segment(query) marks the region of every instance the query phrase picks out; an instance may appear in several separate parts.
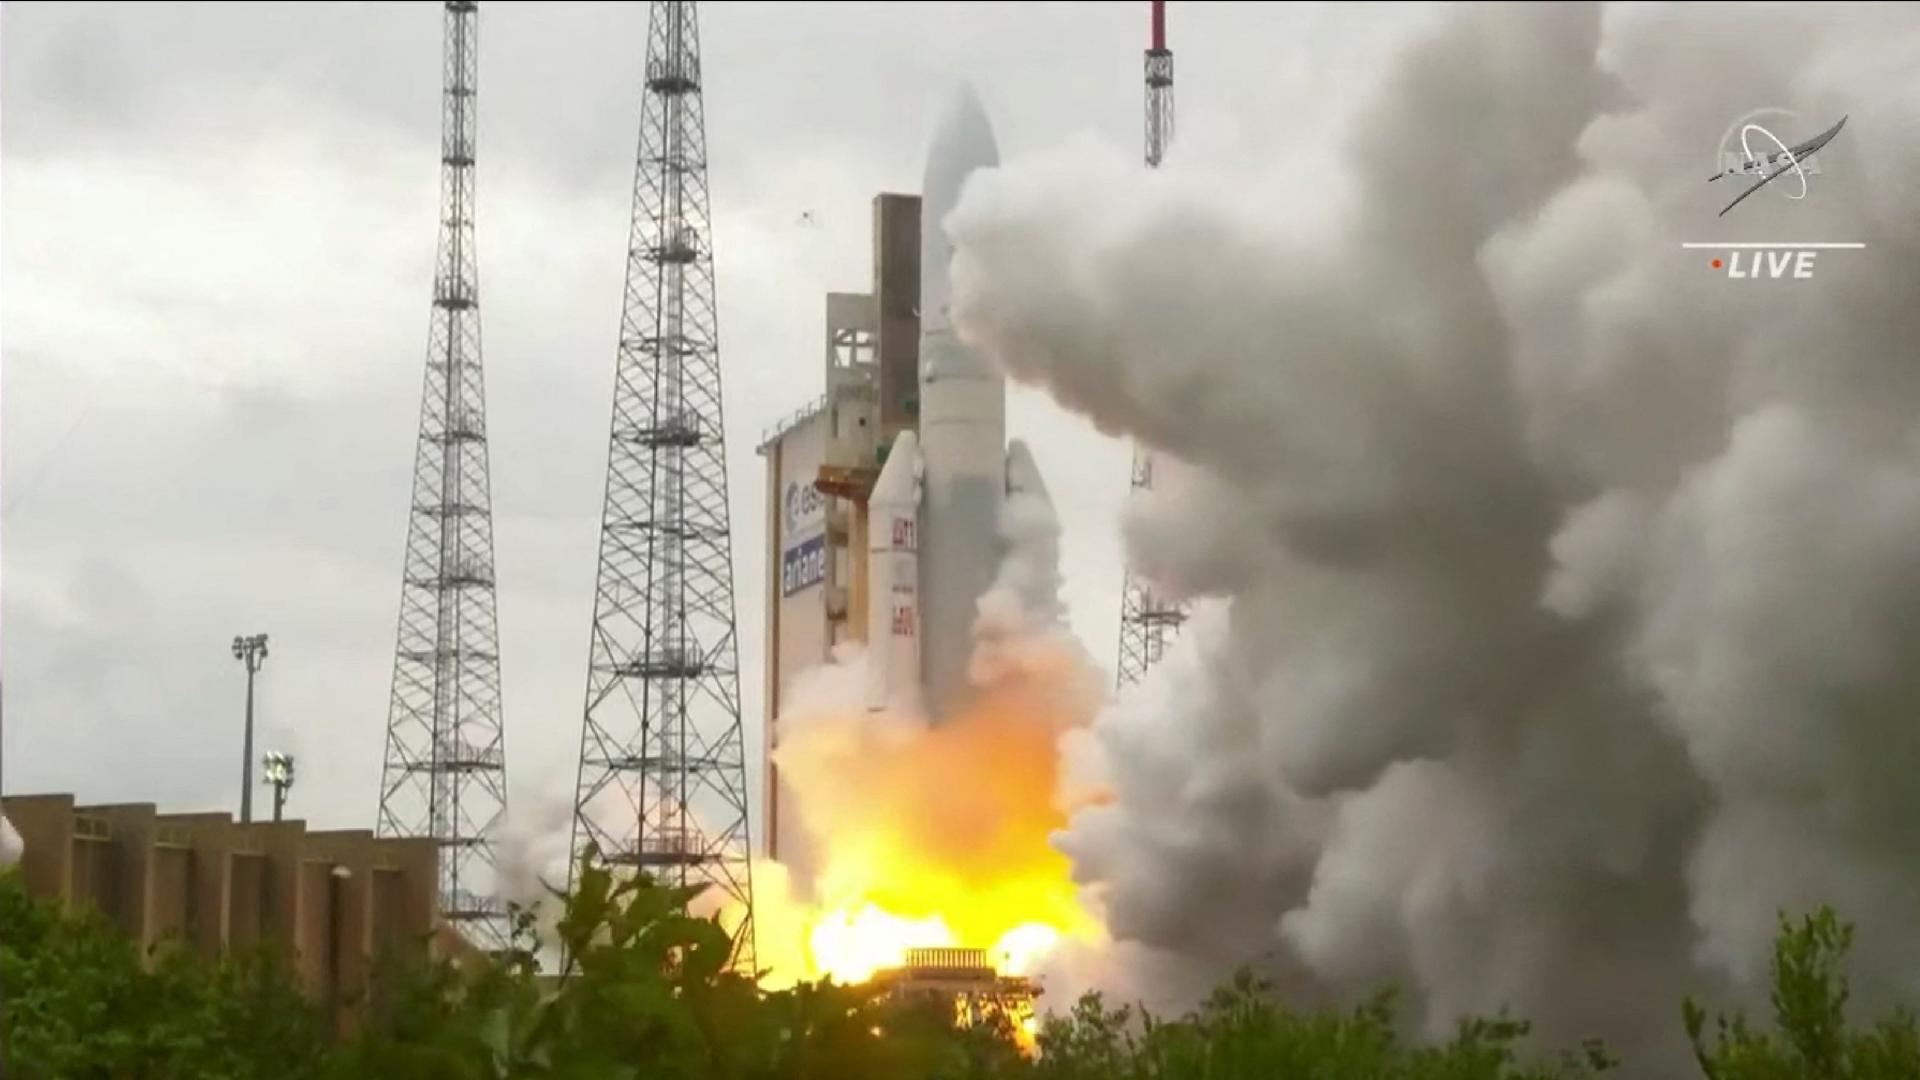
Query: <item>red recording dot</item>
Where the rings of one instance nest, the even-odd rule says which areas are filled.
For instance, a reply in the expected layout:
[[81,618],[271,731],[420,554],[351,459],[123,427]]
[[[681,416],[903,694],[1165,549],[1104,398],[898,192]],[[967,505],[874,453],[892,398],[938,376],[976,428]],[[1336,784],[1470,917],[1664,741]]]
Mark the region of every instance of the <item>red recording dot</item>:
[[1722,260],[1716,258],[1711,261],[1711,266],[1716,269],[1722,268]]

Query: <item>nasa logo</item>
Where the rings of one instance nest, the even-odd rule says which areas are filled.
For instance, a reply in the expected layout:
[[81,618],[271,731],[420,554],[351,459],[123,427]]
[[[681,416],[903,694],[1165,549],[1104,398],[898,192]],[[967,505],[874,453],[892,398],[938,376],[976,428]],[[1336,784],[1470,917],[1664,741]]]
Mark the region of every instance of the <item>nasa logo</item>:
[[[1807,127],[1794,112],[1779,107],[1752,110],[1731,123],[1717,144],[1712,182],[1736,175],[1751,178],[1751,183],[1718,212],[1721,217],[1768,186],[1791,201],[1805,200],[1810,190],[1810,177],[1824,172],[1816,156],[1844,127],[1848,118],[1844,115],[1829,128],[1790,146],[1760,121],[1769,120],[1782,130],[1798,132]],[[1864,250],[1864,242],[1791,241],[1771,242],[1725,241],[1682,243],[1682,249],[1707,249],[1719,253],[1707,261],[1710,268],[1736,280],[1813,279],[1817,257],[1824,250]]]
[[1755,181],[1720,211],[1721,217],[1764,187],[1771,186],[1793,202],[1805,199],[1810,191],[1809,176],[1822,174],[1822,162],[1814,156],[1846,125],[1846,115],[1826,130],[1791,146],[1758,120],[1777,117],[1775,124],[1785,130],[1795,130],[1805,126],[1794,111],[1778,108],[1761,108],[1748,113],[1731,123],[1719,142],[1711,182],[1733,175],[1755,177]]

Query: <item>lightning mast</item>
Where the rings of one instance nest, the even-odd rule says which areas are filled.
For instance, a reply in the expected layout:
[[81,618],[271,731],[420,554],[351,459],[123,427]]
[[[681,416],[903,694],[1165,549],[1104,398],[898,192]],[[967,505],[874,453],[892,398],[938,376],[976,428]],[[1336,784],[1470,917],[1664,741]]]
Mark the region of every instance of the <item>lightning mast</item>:
[[[1123,588],[1117,680],[1121,688],[1138,681],[1159,660],[1186,617],[1185,606],[1158,595],[1151,585],[1129,565]],[[1158,168],[1172,136],[1174,123],[1173,54],[1166,46],[1164,0],[1151,0],[1151,46],[1145,53],[1145,161],[1149,168]],[[1155,460],[1151,448],[1135,445],[1130,483],[1135,491],[1152,488]]]
[[474,220],[478,5],[470,0],[445,2],[440,219],[424,385],[410,510],[377,832],[382,836],[433,837],[440,845],[438,895],[442,915],[484,949],[505,946],[509,934],[502,906],[495,896],[496,844],[506,811],[506,780]]
[[574,865],[590,849],[602,865],[645,873],[675,886],[706,886],[735,913],[734,963],[751,971],[754,957],[746,766],[740,702],[726,467],[696,6],[687,0],[654,0],[651,9],[622,322],[617,356],[606,487],[573,828]]

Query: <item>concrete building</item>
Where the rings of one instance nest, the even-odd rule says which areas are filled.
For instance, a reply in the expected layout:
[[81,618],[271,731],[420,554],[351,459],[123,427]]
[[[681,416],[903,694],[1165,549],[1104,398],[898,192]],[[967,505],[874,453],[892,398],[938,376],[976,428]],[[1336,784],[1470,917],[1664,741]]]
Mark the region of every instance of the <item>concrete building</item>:
[[58,901],[70,911],[90,905],[111,920],[144,952],[165,941],[179,941],[207,957],[265,944],[289,965],[308,992],[331,1009],[339,1026],[350,1026],[376,959],[391,950],[459,947],[456,936],[442,932],[436,908],[436,847],[432,838],[376,839],[367,831],[309,832],[302,821],[235,823],[227,813],[162,814],[151,804],[76,806],[71,794],[9,796],[0,803],[25,845],[18,869],[28,894]]
[[[777,721],[790,697],[794,677],[829,660],[838,645],[868,637],[867,501],[895,434],[914,428],[918,421],[920,199],[912,195],[882,194],[873,199],[873,284],[865,294],[830,293],[825,299],[824,394],[767,432],[758,451],[767,461],[768,539],[764,743],[771,755],[779,737]],[[805,870],[804,837],[783,793],[777,770],[770,759],[766,766],[765,817],[761,830],[771,855]]]

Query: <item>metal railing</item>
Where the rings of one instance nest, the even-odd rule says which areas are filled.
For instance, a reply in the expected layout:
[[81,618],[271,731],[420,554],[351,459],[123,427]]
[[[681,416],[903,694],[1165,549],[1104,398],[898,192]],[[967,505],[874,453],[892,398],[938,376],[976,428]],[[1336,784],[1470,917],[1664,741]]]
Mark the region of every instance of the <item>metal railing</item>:
[[763,456],[774,443],[791,431],[812,419],[825,409],[829,399],[828,395],[823,393],[816,399],[789,414],[764,430],[758,451]]

